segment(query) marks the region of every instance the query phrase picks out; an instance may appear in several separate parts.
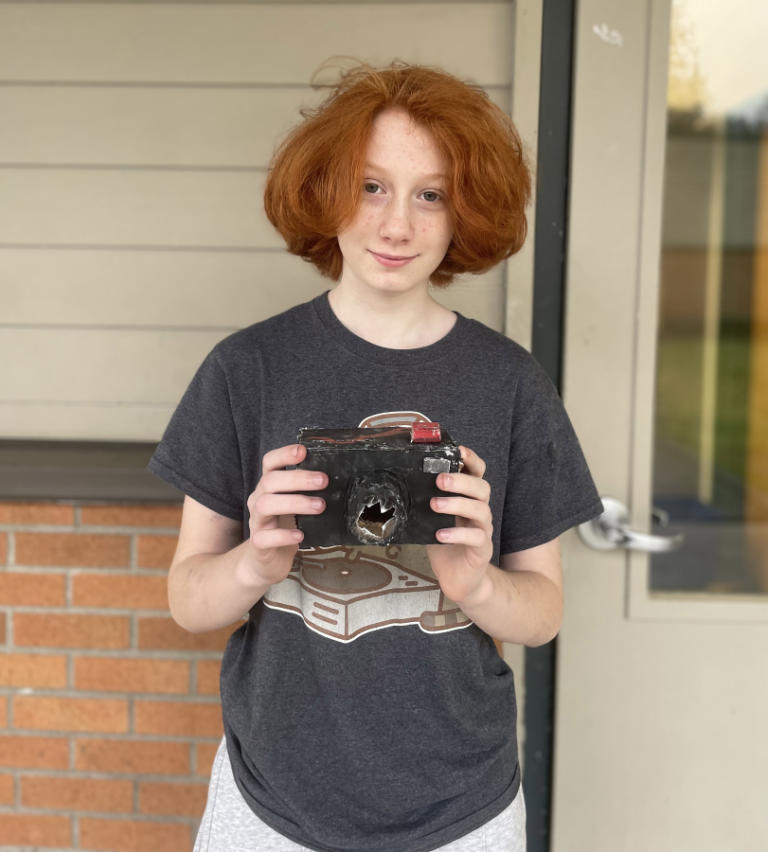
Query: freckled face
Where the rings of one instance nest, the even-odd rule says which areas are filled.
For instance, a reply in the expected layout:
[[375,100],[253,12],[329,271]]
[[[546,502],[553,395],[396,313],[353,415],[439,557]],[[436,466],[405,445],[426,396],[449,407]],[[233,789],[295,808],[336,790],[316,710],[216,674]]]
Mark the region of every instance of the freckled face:
[[388,110],[375,117],[367,149],[360,205],[354,219],[337,236],[343,258],[342,285],[391,292],[403,292],[427,287],[430,276],[443,260],[452,236],[452,220],[445,196],[447,167],[430,133],[412,121],[403,110]]

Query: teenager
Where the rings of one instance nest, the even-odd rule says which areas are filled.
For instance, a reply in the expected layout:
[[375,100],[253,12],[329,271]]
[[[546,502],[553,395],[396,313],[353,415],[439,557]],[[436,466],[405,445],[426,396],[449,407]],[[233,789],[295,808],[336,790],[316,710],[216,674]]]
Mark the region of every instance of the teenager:
[[[496,650],[493,639],[534,646],[550,641],[561,626],[562,588],[558,535],[601,512],[601,504],[557,392],[526,350],[492,330],[443,307],[431,294],[460,273],[485,271],[521,248],[531,181],[514,125],[481,90],[439,70],[396,64],[382,69],[356,67],[288,137],[273,158],[265,192],[266,213],[291,250],[336,283],[328,293],[234,334],[216,345],[196,374],[150,464],[152,470],[187,493],[178,544],[168,580],[172,616],[188,631],[212,630],[248,617],[230,639],[222,662],[221,695],[225,737],[214,764],[208,802],[196,845],[197,850],[320,850],[324,852],[408,852],[524,849],[524,807],[520,785],[513,674]],[[437,420],[462,446],[463,471],[437,474],[431,510],[447,517],[433,544],[303,549],[295,516],[323,513],[327,474],[297,468],[307,450],[295,440],[300,427],[350,427],[410,423]]]

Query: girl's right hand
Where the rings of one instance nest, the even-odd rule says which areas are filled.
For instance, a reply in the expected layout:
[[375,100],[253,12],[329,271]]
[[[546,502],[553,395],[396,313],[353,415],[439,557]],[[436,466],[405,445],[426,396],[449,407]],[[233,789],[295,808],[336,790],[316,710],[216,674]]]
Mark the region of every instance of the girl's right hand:
[[305,495],[297,492],[321,490],[328,486],[328,477],[324,472],[299,469],[286,470],[286,466],[299,464],[306,456],[306,447],[300,444],[293,444],[272,450],[264,455],[262,462],[262,475],[255,489],[248,499],[250,538],[249,567],[255,581],[268,585],[282,581],[290,571],[303,533],[296,528],[295,514],[321,514],[325,509],[325,502],[321,497]]

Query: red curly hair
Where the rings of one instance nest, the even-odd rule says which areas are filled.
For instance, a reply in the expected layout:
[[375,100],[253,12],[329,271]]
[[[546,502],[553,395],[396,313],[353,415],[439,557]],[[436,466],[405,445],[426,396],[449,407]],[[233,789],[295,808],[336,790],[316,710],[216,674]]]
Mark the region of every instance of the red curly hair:
[[519,136],[510,118],[479,88],[440,70],[398,63],[378,70],[363,64],[345,73],[319,108],[304,111],[304,121],[291,132],[274,154],[267,179],[264,200],[267,217],[287,242],[288,250],[314,264],[322,274],[336,281],[341,277],[343,260],[336,236],[354,218],[360,202],[364,159],[373,120],[383,109],[400,108],[431,133],[448,166],[447,200],[455,229],[447,253],[431,277],[432,284],[445,286],[459,273],[481,273],[520,250],[527,232],[525,209],[530,197],[531,181]]

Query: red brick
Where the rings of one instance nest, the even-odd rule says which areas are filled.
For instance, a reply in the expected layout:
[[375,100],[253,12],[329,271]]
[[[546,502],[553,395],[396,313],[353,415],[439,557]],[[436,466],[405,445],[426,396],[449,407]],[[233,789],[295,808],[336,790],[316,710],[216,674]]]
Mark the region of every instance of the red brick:
[[179,529],[182,510],[180,505],[146,505],[127,505],[112,504],[83,506],[81,510],[81,525],[172,528]]
[[6,653],[0,656],[0,685],[5,686],[32,687],[47,687],[58,688],[67,686],[67,657],[62,655],[28,654]]
[[203,695],[219,695],[219,682],[221,666],[220,659],[214,660],[200,660],[196,662],[196,693]]
[[121,535],[86,534],[82,533],[46,533],[20,532],[16,535],[16,565],[58,566],[69,567],[127,567],[130,561],[130,537]]
[[133,821],[128,820],[89,818],[81,817],[80,822],[80,848],[86,850],[110,850],[110,852],[164,852],[188,852],[192,844],[191,827],[183,824]]
[[6,615],[4,612],[0,612],[0,645],[5,645],[7,633],[6,628]]
[[172,618],[150,617],[138,618],[138,647],[142,650],[222,651],[223,651],[233,630],[242,625],[242,621],[218,630],[202,633],[191,633],[178,626]]
[[65,738],[5,735],[0,737],[0,765],[8,768],[49,769],[66,769],[69,765],[69,740]]
[[77,574],[73,579],[73,602],[74,606],[126,609],[151,609],[168,611],[167,582],[164,576],[117,574]]
[[15,789],[14,776],[10,774],[0,774],[0,804],[5,805],[13,805],[15,802]]
[[177,536],[151,535],[140,535],[137,541],[137,563],[139,568],[152,568],[167,571],[171,564],[176,548]]
[[172,702],[168,701],[148,701],[136,700],[134,708],[136,733],[199,737],[221,737],[222,731],[221,709],[219,703]]
[[208,785],[202,782],[192,783],[150,782],[139,783],[139,811],[144,814],[201,817],[205,807]]
[[21,778],[21,802],[23,806],[32,808],[73,811],[90,811],[118,813],[127,813],[133,811],[133,782],[129,780],[109,779],[95,779],[72,777],[27,776]]
[[127,649],[130,645],[130,616],[111,616],[49,613],[45,614],[16,612],[13,617],[14,637],[16,646],[26,646],[70,648]]
[[74,522],[74,508],[72,504],[41,502],[2,502],[0,506],[0,524],[11,525],[67,525],[72,526]]
[[190,665],[187,661],[151,659],[123,659],[82,657],[75,660],[75,686],[78,690],[150,693],[185,693],[189,692]]
[[38,814],[26,814],[0,813],[0,836],[5,845],[10,846],[69,847],[71,842],[71,822],[70,817]]
[[6,565],[8,556],[8,538],[6,532],[0,532],[0,565]]
[[0,726],[7,728],[8,726],[8,699],[5,697],[0,697]]
[[190,745],[186,743],[163,742],[140,740],[94,739],[76,739],[75,746],[75,768],[86,772],[112,772],[142,774],[175,775],[186,775],[190,768]]
[[14,726],[20,729],[29,729],[59,731],[86,731],[110,733],[121,733],[128,731],[128,708],[127,701],[120,699],[103,699],[69,698],[45,696],[16,696],[14,700]]
[[210,777],[212,767],[216,752],[220,743],[196,743],[196,749],[195,772],[196,776]]
[[66,577],[62,574],[52,574],[12,572],[0,572],[0,605],[21,606],[64,606],[66,602]]

